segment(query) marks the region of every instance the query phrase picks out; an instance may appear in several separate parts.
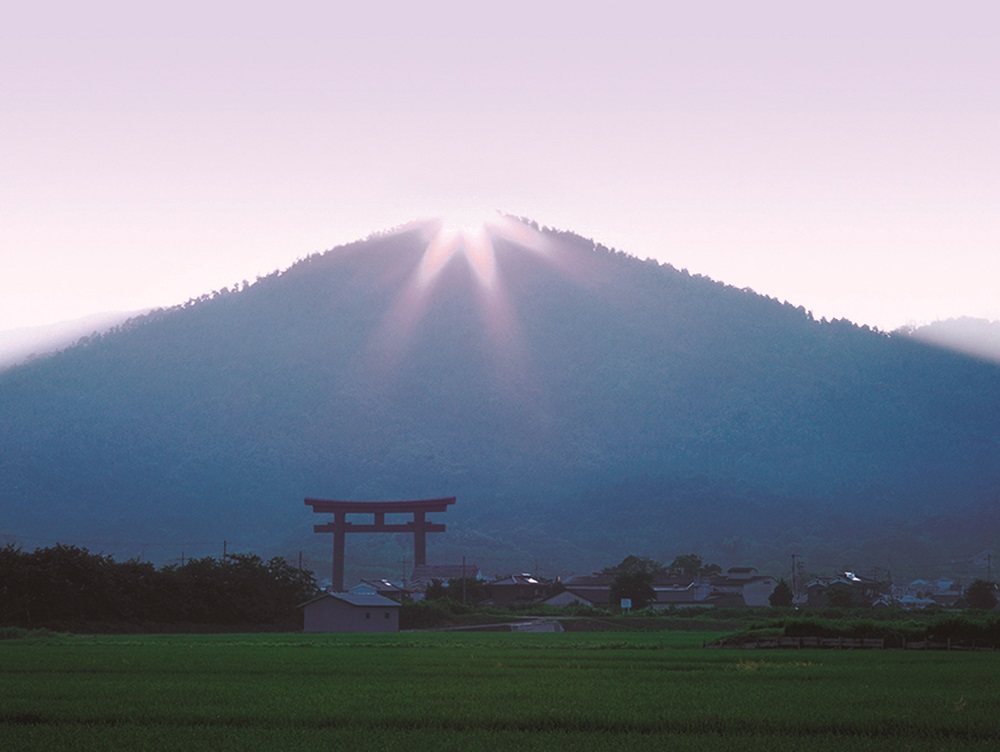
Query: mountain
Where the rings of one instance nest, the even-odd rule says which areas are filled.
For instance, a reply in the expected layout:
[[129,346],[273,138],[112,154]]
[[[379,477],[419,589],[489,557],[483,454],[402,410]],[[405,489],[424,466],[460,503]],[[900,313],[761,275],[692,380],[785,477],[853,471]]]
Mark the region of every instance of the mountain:
[[105,312],[47,325],[12,329],[0,331],[0,370],[32,358],[49,354],[72,345],[83,337],[103,332],[131,318],[145,313],[145,311],[128,312]]
[[[751,563],[779,574],[793,552],[814,568],[933,566],[995,544],[1000,466],[1000,366],[843,321],[816,321],[806,310],[520,220],[504,219],[484,233],[455,234],[435,222],[417,223],[303,259],[285,271],[136,319],[62,352],[0,372],[0,531],[30,547],[56,539],[125,554],[167,558],[226,543],[264,553],[304,551],[308,562],[326,572],[330,536],[314,535],[305,497],[364,499],[458,496],[458,503],[442,518],[449,532],[429,539],[430,561],[454,561],[465,555],[488,572],[533,568],[547,572],[588,571],[634,553],[662,558],[693,551],[726,564]],[[404,571],[411,543],[406,537],[359,535],[348,537],[348,574]],[[943,517],[992,520],[981,526],[929,524]]]

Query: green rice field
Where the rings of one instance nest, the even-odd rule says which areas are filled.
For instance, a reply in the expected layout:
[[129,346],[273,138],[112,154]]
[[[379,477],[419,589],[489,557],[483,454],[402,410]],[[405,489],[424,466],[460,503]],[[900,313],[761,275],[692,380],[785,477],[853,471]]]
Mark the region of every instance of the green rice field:
[[621,633],[541,634],[497,633],[408,633],[384,635],[271,635],[55,636],[0,641],[0,749],[7,750],[418,750],[810,750],[1000,750],[1000,653],[880,651],[703,649],[701,641],[718,636],[687,632]]

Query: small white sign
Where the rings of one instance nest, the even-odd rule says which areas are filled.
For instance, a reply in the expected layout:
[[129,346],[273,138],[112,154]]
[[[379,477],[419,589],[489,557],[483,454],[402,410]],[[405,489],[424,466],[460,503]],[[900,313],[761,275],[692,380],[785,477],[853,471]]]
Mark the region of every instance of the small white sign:
[[622,610],[630,610],[632,606],[632,602],[630,598],[622,598],[620,602]]

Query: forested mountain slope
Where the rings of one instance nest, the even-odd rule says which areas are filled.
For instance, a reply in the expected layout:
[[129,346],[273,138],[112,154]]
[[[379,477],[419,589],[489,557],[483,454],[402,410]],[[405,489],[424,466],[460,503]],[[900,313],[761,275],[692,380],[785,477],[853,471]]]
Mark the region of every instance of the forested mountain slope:
[[[577,236],[510,221],[491,232],[491,249],[479,241],[442,243],[434,223],[418,224],[316,255],[249,285],[147,315],[61,353],[0,372],[0,533],[59,540],[251,541],[262,553],[312,540],[312,519],[302,497],[387,498],[456,495],[460,501],[447,516],[450,532],[431,541],[431,557],[544,558],[549,567],[587,568],[634,552],[657,556],[690,549],[732,560],[781,560],[792,546],[819,558],[880,555],[864,541],[890,541],[932,518],[986,513],[994,522],[977,528],[977,540],[938,539],[921,526],[919,555],[932,558],[992,543],[1000,477],[1000,367],[844,322],[820,322],[799,308],[596,245]],[[372,560],[398,561],[399,543],[372,540],[358,547]],[[902,543],[890,555],[907,556]]]

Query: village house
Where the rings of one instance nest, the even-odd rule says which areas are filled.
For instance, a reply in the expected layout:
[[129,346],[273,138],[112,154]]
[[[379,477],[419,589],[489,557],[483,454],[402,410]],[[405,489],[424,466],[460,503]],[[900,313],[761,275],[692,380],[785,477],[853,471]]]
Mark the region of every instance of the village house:
[[741,605],[757,607],[765,607],[770,605],[770,596],[777,584],[775,577],[759,575],[755,567],[732,567],[727,570],[725,575],[716,575],[709,579],[710,592],[706,600],[719,606]]
[[934,601],[936,605],[944,607],[954,607],[956,603],[963,597],[963,589],[960,583],[956,581],[942,578],[934,582],[934,588],[929,597]]
[[[664,609],[681,606],[709,605],[706,601],[710,591],[710,585],[697,577],[668,573],[659,573],[652,576],[651,585],[655,594],[655,599],[649,606],[655,609]],[[590,575],[579,575],[568,578],[562,582],[566,590],[543,602],[552,605],[567,605],[571,603],[578,603],[603,608],[618,608],[618,603],[611,604],[611,588],[616,576],[610,574],[597,573]]]
[[561,581],[566,591],[557,594],[543,602],[553,605],[567,605],[574,603],[602,608],[608,608],[610,604],[610,589],[615,577],[611,575],[597,573],[590,575],[577,575],[569,577]]
[[487,584],[490,595],[490,599],[494,605],[503,606],[519,602],[535,602],[540,601],[548,595],[551,589],[551,584],[527,573],[511,574],[506,577],[495,580]]
[[887,586],[876,580],[859,575],[855,572],[847,571],[828,578],[818,578],[806,583],[807,602],[810,607],[845,606],[871,606],[881,599],[888,591]]
[[932,607],[953,607],[963,597],[963,589],[960,583],[954,580],[946,578],[940,578],[935,580],[916,579],[905,585],[891,587],[891,598],[893,604],[909,609],[918,609]]
[[304,632],[311,633],[334,632],[398,632],[400,603],[377,594],[355,593],[331,593],[323,594],[301,605],[303,612]]
[[600,598],[592,593],[576,590],[564,589],[559,592],[541,601],[542,604],[558,607],[577,605],[602,608],[607,607],[607,601],[600,602]]
[[466,578],[481,579],[480,569],[474,564],[451,564],[439,565],[423,564],[415,566],[408,584],[409,589],[422,592],[434,582],[445,583],[450,580]]
[[707,600],[710,594],[710,585],[695,578],[686,577],[673,582],[658,581],[654,577],[653,588],[657,598],[650,606],[657,610],[681,606],[697,606],[708,605]]
[[358,584],[348,590],[349,593],[356,594],[376,594],[393,600],[400,603],[411,598],[412,593],[409,589],[385,579],[362,579]]

